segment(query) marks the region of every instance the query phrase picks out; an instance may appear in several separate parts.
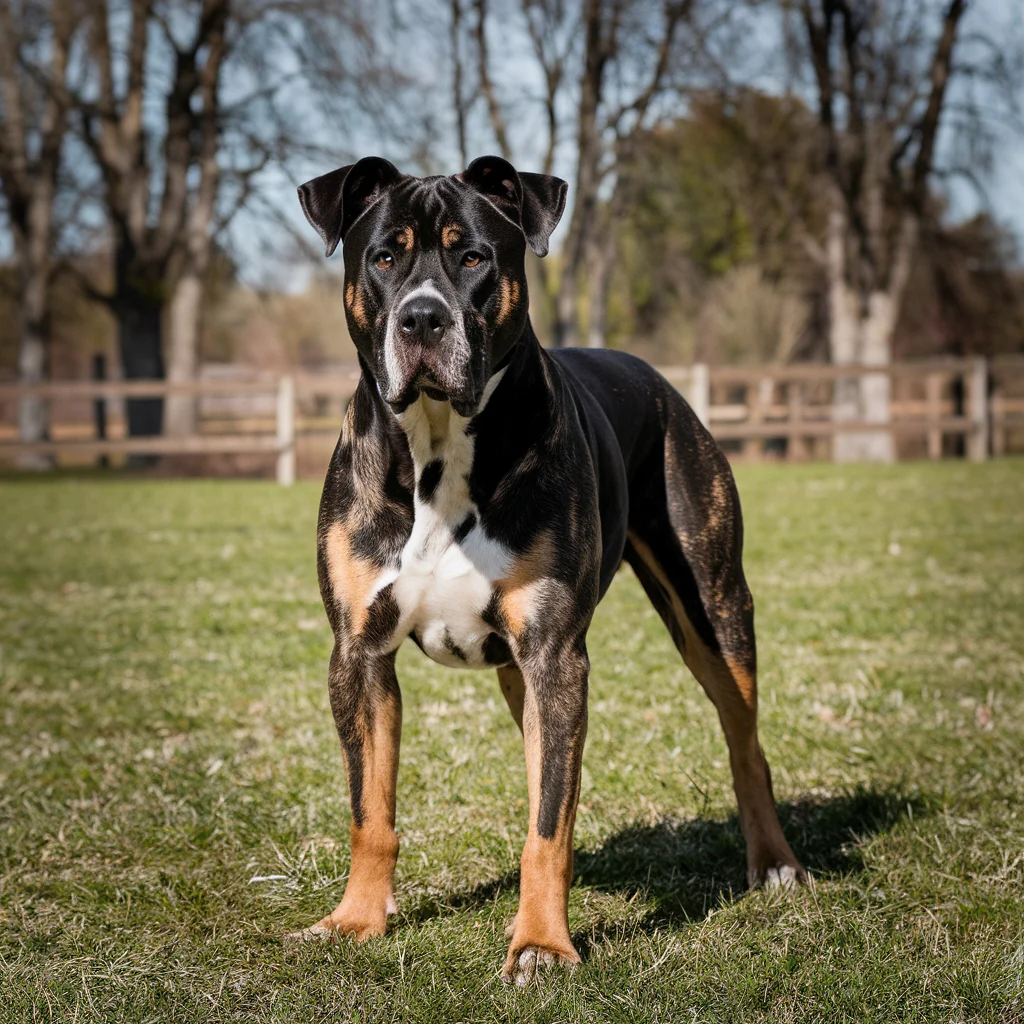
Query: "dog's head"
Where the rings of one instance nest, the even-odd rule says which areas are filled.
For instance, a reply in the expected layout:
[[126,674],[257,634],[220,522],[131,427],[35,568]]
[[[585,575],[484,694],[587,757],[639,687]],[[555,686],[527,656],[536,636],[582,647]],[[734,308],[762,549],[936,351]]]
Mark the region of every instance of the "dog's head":
[[385,159],[370,157],[302,184],[298,191],[304,214],[324,240],[328,257],[342,241],[345,264],[344,301],[349,331],[359,353],[375,376],[383,398],[398,412],[424,391],[433,398],[448,399],[462,416],[476,410],[491,372],[523,334],[528,312],[525,253],[527,244],[539,257],[547,254],[549,237],[563,213],[567,183],[549,175],[520,173],[501,157],[480,157],[458,176],[419,178],[405,175]]

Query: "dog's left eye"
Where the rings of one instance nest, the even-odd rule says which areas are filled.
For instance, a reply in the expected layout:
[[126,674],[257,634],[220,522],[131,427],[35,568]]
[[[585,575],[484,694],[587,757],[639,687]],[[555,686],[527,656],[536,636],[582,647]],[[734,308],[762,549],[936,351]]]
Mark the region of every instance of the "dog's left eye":
[[390,253],[382,252],[375,257],[375,262],[378,269],[384,270],[390,269],[394,262],[393,258]]
[[483,258],[481,254],[473,251],[469,251],[463,256],[462,265],[466,267],[474,267],[478,265]]

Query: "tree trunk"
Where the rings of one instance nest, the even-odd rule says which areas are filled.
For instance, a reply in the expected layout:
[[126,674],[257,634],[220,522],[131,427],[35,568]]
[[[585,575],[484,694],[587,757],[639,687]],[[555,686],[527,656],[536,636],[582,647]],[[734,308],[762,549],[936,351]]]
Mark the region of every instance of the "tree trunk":
[[[190,266],[178,281],[170,306],[169,317],[168,380],[172,382],[189,382],[196,378],[201,306],[203,293],[202,277]],[[197,430],[197,402],[195,396],[186,394],[172,394],[168,396],[166,412],[166,435],[180,437],[195,434]]]
[[[113,309],[117,322],[119,350],[125,379],[163,380],[165,375],[161,344],[163,304],[135,289],[121,293]],[[129,437],[137,437],[161,435],[163,419],[163,398],[141,398],[128,398],[125,404]]]
[[[830,304],[830,354],[834,365],[888,366],[891,362],[892,342],[917,237],[917,221],[911,214],[904,218],[890,270],[887,288],[874,288],[864,297],[849,284],[846,256],[846,219],[841,211],[833,208],[828,221],[827,262]],[[833,417],[835,421],[887,424],[891,421],[891,379],[888,374],[878,373],[837,380],[833,400]],[[866,461],[891,462],[896,456],[890,429],[835,433],[833,443],[833,457],[836,462]]]
[[[175,382],[193,381],[196,376],[205,278],[210,260],[215,203],[219,184],[218,149],[218,90],[220,70],[225,53],[225,24],[223,18],[210,33],[207,59],[201,75],[201,101],[199,164],[200,178],[187,222],[184,252],[184,267],[173,293],[170,306],[169,379]],[[196,433],[198,426],[198,404],[195,396],[180,394],[169,396],[166,421],[167,434],[174,436],[186,436]]]
[[[75,27],[70,5],[64,0],[54,0],[49,10],[51,29],[48,65],[49,80],[40,109],[24,99],[19,31],[23,29],[11,4],[0,5],[0,176],[14,239],[19,272],[19,342],[18,369],[20,382],[32,385],[43,381],[48,369],[49,331],[49,294],[54,196],[66,124],[65,77],[70,39]],[[48,406],[40,396],[23,397],[18,408],[19,440],[28,443],[48,440]],[[52,456],[24,455],[17,460],[22,467],[36,469],[52,466]]]
[[[49,438],[47,405],[44,398],[37,396],[26,396],[21,399],[18,411],[19,440],[24,443],[45,441]],[[44,381],[46,374],[46,346],[43,338],[38,332],[28,333],[22,331],[18,362],[19,378],[20,383],[38,383]],[[52,465],[52,458],[41,454],[22,454],[18,460],[18,465],[25,469],[46,469]]]
[[588,336],[587,343],[589,348],[605,348],[606,344],[608,295],[614,263],[614,234],[609,224],[600,238],[595,240],[592,251],[588,277]]
[[[21,275],[21,306],[19,320],[19,351],[18,360],[19,382],[26,384],[38,384],[47,376],[48,336],[47,310],[49,225],[33,225],[43,230],[34,232],[17,247],[20,251]],[[28,396],[21,399],[18,411],[19,440],[26,443],[46,441],[49,436],[47,403],[41,396]],[[18,466],[27,469],[45,469],[52,466],[52,457],[38,454],[26,454],[19,457]],[[49,209],[43,212],[48,217]]]
[[[876,290],[868,298],[867,315],[863,317],[860,327],[861,341],[861,363],[870,366],[888,366],[891,362],[891,345],[894,326],[892,297],[884,291]],[[891,420],[891,379],[888,373],[862,375],[859,382],[862,420],[867,423],[889,424]],[[858,438],[859,457],[861,461],[892,462],[895,458],[895,447],[891,431],[887,429],[861,433]]]
[[[857,298],[846,282],[846,218],[839,209],[833,209],[828,218],[826,255],[829,290],[829,341],[831,362],[836,366],[851,365],[856,362],[857,346]],[[833,419],[837,422],[853,422],[859,417],[859,388],[857,378],[838,378],[834,384],[833,405]],[[857,434],[837,432],[833,438],[833,459],[838,462],[856,461],[857,457]]]
[[606,26],[601,0],[587,0],[583,14],[585,37],[584,65],[580,83],[577,144],[578,156],[576,182],[568,233],[564,245],[553,343],[559,347],[576,345],[578,341],[578,281],[585,264],[598,209],[598,197],[601,181],[601,143],[598,118],[603,89],[605,68],[610,52],[614,47],[615,28]]
[[[552,342],[555,347],[574,347],[578,342],[577,307],[577,287],[575,273],[563,268],[560,278],[555,307],[555,319]],[[571,263],[568,253],[565,253],[566,264]]]

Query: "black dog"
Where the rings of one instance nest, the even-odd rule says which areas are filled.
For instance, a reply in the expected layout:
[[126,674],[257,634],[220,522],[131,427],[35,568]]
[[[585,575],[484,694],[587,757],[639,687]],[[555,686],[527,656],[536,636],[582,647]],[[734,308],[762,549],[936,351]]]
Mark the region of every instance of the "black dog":
[[361,939],[382,934],[395,907],[392,882],[399,844],[394,828],[401,708],[394,655],[409,635],[431,659],[449,666],[493,667],[526,746],[530,832],[522,855],[521,898],[503,975],[522,984],[543,964],[579,962],[568,931],[567,900],[573,873],[573,833],[587,720],[588,662],[586,639],[591,617],[624,557],[632,566],[692,672],[715,703],[727,738],[751,884],[792,884],[807,877],[781,832],[757,732],[753,605],[741,565],[742,527],[738,497],[727,461],[680,395],[644,362],[618,351],[542,350],[529,321],[524,261],[526,245],[542,257],[565,205],[566,183],[551,176],[519,173],[504,160],[488,156],[454,177],[410,178],[380,158],[367,158],[300,186],[301,207],[332,253],[344,238],[346,312],[363,371],[326,478],[318,526],[318,579],[335,638],[329,673],[330,700],[345,759],[351,799],[351,873],[341,905],[301,937],[341,933]]

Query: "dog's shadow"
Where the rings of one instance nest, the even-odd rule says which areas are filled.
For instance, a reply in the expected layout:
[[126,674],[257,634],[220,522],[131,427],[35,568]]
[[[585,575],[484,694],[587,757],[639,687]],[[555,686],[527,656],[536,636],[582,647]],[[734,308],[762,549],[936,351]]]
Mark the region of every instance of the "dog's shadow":
[[[746,888],[745,848],[736,816],[723,821],[700,818],[630,825],[612,834],[594,851],[575,851],[574,885],[627,898],[641,896],[652,907],[638,926],[644,930],[701,920],[717,907],[739,898]],[[925,806],[922,798],[896,790],[861,790],[841,795],[778,803],[783,829],[797,855],[815,878],[822,880],[856,872],[863,867],[861,847],[868,837],[888,831],[909,814],[921,814]],[[407,920],[424,921],[458,910],[485,906],[518,887],[519,873],[514,871],[470,889],[427,897],[403,913]],[[581,953],[598,936],[573,936]],[[615,930],[610,921],[606,933]]]

